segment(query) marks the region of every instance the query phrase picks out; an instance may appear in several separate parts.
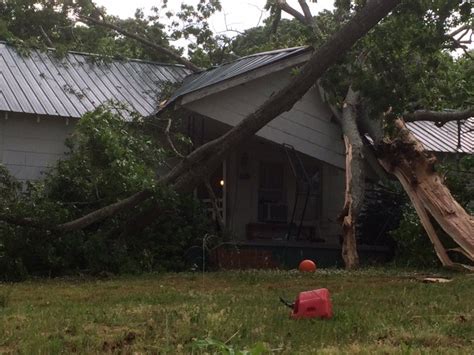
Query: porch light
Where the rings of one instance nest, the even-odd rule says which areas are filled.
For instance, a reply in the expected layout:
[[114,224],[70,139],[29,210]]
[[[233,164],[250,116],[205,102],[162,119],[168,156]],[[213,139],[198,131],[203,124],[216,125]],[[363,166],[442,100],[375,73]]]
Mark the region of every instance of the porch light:
[[222,186],[223,188],[224,184],[224,180],[222,178],[219,183],[221,187]]

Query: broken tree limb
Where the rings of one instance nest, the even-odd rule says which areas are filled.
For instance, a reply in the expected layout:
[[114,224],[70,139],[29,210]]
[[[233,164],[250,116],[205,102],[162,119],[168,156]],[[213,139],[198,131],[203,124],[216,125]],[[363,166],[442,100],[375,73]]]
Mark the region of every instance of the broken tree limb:
[[442,112],[438,111],[420,110],[404,115],[404,119],[406,122],[427,121],[435,122],[440,124],[444,124],[448,122],[453,121],[465,120],[471,117],[474,117],[474,108],[471,107],[465,110],[457,111],[446,111]]
[[[158,180],[158,184],[171,185],[179,192],[185,192],[193,190],[199,183],[213,172],[228,153],[231,150],[242,144],[268,123],[282,113],[290,110],[297,101],[310,89],[327,69],[338,60],[362,37],[401,2],[401,0],[374,0],[367,3],[365,7],[355,14],[353,18],[316,50],[310,59],[283,89],[273,95],[261,106],[257,110],[246,117],[238,124],[222,136],[203,145],[191,153],[175,166],[169,173]],[[149,198],[153,194],[148,190],[143,190],[126,199],[93,212],[78,219],[61,225],[65,231],[87,227],[89,225],[135,205]]]
[[346,162],[345,166],[346,170],[345,203],[340,218],[342,225],[343,236],[342,255],[346,268],[350,270],[355,269],[359,266],[359,259],[357,251],[356,232],[357,219],[363,204],[365,192],[365,165],[363,153],[363,142],[357,127],[357,106],[359,98],[359,94],[350,87],[346,96],[343,106],[343,110],[341,124],[346,152]]
[[342,213],[339,219],[342,221],[343,242],[342,247],[342,256],[346,269],[351,270],[356,269],[359,264],[359,260],[357,251],[356,234],[356,225],[353,213],[352,180],[352,174],[351,170],[352,160],[352,146],[348,137],[344,135],[344,140],[346,152],[345,189],[345,201]]
[[[408,177],[404,175],[402,171],[397,169],[393,173],[398,178],[404,189],[407,193],[413,205],[428,236],[434,247],[436,254],[444,267],[457,270],[461,269],[466,270],[474,271],[474,268],[470,266],[453,262],[448,255],[446,250],[442,244],[432,224],[428,213],[417,194],[415,189],[412,188]],[[462,251],[463,255],[469,257],[468,254]]]
[[136,193],[128,198],[121,200],[115,203],[104,207],[72,221],[58,225],[53,229],[63,232],[67,232],[71,231],[85,228],[90,225],[105,218],[110,217],[121,211],[126,209],[131,208],[142,202],[146,200],[153,195],[152,191],[148,189]]
[[194,72],[198,72],[202,69],[200,68],[171,49],[162,46],[134,33],[128,31],[112,23],[101,20],[91,17],[80,15],[79,14],[78,19],[79,19],[87,24],[91,24],[99,26],[110,29],[125,36],[133,39],[153,49],[159,53],[165,55],[179,63],[183,65],[187,68]]
[[392,138],[386,137],[378,148],[381,163],[387,171],[393,174],[398,178],[414,205],[423,225],[434,245],[438,256],[445,267],[450,265],[450,260],[443,248],[435,242],[437,238],[433,231],[429,217],[431,215],[452,240],[463,250],[463,254],[471,260],[474,260],[474,218],[467,213],[451,194],[449,190],[444,184],[442,177],[435,171],[434,166],[436,159],[433,155],[425,150],[423,146],[405,125],[403,119],[397,117],[393,124],[398,133]]

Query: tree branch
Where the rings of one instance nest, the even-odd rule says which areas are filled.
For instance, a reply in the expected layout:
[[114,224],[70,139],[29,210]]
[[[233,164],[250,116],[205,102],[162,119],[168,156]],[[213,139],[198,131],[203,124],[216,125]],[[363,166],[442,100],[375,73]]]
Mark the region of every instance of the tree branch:
[[175,145],[174,144],[170,135],[170,132],[172,121],[171,117],[169,120],[168,118],[168,122],[164,133],[171,148],[174,152],[179,158],[184,158],[185,156],[179,152]]
[[310,25],[307,21],[305,15],[301,13],[297,10],[290,6],[286,1],[287,0],[277,0],[276,5],[283,11],[291,15],[300,22],[305,25]]
[[184,58],[174,51],[170,49],[157,44],[147,39],[136,34],[130,32],[118,26],[108,22],[103,21],[87,16],[79,15],[78,18],[82,21],[86,23],[95,25],[110,29],[115,31],[125,36],[133,39],[153,49],[159,53],[165,55],[183,65],[187,68],[194,72],[200,71],[201,69],[188,60]]
[[468,24],[466,24],[456,29],[450,33],[449,32],[448,36],[453,37],[462,32],[463,31],[470,31],[468,30],[472,27]]
[[39,27],[42,35],[45,40],[47,44],[50,48],[54,48],[54,44],[53,43],[42,26],[40,25]]
[[9,224],[23,227],[27,227],[35,229],[46,230],[51,230],[55,229],[55,226],[52,226],[33,219],[32,218],[28,218],[16,217],[4,214],[0,214],[0,222],[4,222]]
[[410,113],[404,115],[404,119],[406,122],[427,121],[435,122],[442,125],[448,122],[452,121],[456,121],[465,120],[469,118],[474,116],[474,109],[472,107],[462,111],[447,111],[439,112],[441,111],[420,110]]
[[299,3],[301,8],[302,8],[306,21],[308,25],[312,25],[314,20],[313,21],[313,16],[307,3],[305,0],[298,0]]
[[82,229],[94,223],[103,219],[114,215],[123,210],[131,208],[144,201],[152,196],[152,191],[148,189],[136,193],[133,195],[127,198],[97,210],[77,219],[57,226],[53,229],[63,232],[66,232],[75,230]]

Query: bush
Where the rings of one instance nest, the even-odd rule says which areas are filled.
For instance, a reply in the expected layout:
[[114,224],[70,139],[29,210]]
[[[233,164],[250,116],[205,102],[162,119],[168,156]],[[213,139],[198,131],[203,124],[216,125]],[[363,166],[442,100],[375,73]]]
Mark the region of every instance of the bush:
[[[43,181],[22,186],[9,175],[5,168],[0,168],[0,205],[10,219],[25,215],[46,225],[53,225],[76,218],[146,188],[155,192],[152,201],[79,231],[62,234],[42,229],[18,226],[0,222],[0,280],[21,280],[29,275],[54,276],[75,272],[99,273],[104,271],[116,273],[133,273],[158,270],[182,270],[184,266],[183,256],[186,250],[207,233],[210,225],[206,217],[204,208],[191,196],[181,196],[164,186],[155,186],[156,174],[170,154],[160,144],[154,131],[136,116],[130,124],[103,107],[84,116],[78,124],[72,137],[67,141],[68,153],[47,175]],[[159,205],[159,213],[150,215],[146,212]]]

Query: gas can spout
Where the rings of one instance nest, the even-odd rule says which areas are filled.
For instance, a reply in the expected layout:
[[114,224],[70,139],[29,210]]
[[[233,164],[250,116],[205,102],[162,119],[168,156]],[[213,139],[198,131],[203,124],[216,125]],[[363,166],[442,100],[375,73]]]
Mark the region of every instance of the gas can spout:
[[294,308],[294,306],[295,304],[288,301],[284,299],[281,296],[279,297],[280,301],[281,302],[286,306],[293,310]]

